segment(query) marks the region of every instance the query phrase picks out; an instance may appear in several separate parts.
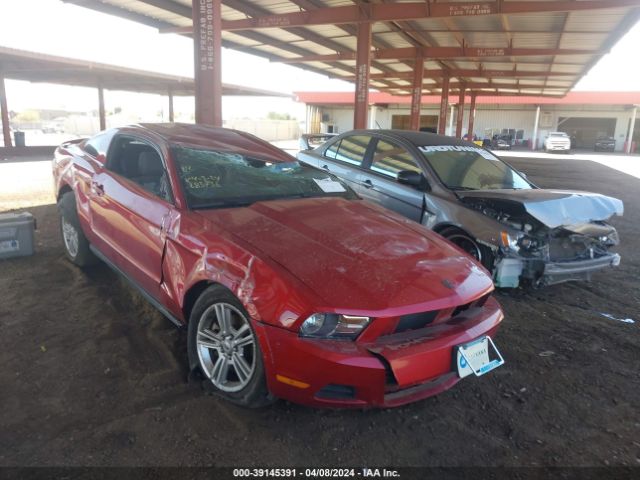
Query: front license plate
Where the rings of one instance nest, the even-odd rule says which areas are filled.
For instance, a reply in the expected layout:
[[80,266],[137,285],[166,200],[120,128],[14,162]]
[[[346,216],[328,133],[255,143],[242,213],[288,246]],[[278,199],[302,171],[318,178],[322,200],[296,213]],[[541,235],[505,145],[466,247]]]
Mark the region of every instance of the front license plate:
[[458,374],[461,379],[472,374],[480,376],[504,364],[504,360],[490,337],[486,336],[471,342],[458,346],[456,355]]

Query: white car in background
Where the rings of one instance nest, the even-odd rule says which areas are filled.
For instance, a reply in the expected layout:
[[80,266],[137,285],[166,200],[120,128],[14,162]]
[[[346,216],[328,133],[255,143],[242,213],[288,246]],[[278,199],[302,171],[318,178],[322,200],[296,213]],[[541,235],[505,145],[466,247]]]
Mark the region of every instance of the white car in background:
[[545,139],[544,144],[544,148],[545,152],[550,152],[559,151],[569,153],[571,146],[571,140],[569,136],[564,132],[551,132]]

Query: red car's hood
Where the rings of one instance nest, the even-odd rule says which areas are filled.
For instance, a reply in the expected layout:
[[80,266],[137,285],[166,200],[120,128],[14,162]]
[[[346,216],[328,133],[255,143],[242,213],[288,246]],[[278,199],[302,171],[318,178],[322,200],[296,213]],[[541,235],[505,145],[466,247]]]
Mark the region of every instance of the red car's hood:
[[315,198],[311,199],[260,202],[245,208],[202,210],[198,213],[254,247],[290,272],[327,303],[321,306],[341,313],[370,312],[393,314],[403,314],[407,307],[421,307],[427,310],[465,303],[491,290],[492,280],[476,262],[436,234],[395,214],[358,200],[352,201],[336,198]]

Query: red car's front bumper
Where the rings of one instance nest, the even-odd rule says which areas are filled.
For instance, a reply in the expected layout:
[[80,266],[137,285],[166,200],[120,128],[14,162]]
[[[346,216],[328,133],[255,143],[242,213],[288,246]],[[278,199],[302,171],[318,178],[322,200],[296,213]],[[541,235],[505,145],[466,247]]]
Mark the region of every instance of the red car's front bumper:
[[455,361],[455,347],[486,335],[493,336],[503,317],[499,304],[492,297],[482,306],[468,311],[452,320],[416,330],[380,337],[373,342],[325,340],[300,338],[295,332],[262,324],[259,332],[265,360],[265,367],[269,389],[275,396],[308,405],[338,407],[394,407],[435,395],[451,387],[459,381]]

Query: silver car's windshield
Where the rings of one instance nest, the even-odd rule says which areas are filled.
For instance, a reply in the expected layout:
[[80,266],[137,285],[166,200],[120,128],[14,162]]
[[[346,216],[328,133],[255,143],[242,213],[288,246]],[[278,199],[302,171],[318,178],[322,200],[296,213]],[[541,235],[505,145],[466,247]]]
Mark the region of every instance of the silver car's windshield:
[[505,189],[532,189],[531,184],[515,171],[488,151],[479,147],[443,145],[445,146],[423,146],[419,148],[427,161],[444,185],[452,190],[482,190]]

